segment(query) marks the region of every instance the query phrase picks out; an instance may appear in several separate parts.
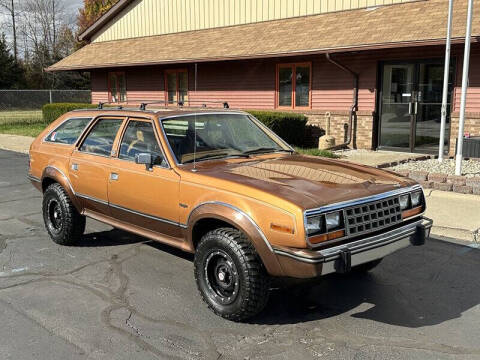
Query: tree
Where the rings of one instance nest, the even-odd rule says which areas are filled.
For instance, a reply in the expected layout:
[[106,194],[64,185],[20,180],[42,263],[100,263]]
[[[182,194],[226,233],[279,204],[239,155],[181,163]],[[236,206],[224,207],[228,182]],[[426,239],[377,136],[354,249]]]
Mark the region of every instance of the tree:
[[11,19],[11,23],[13,42],[14,58],[16,62],[18,59],[17,54],[18,56],[17,43],[16,18],[17,14],[14,0],[0,0],[0,9],[2,9],[7,12],[8,15]]
[[10,52],[6,41],[5,34],[0,35],[0,89],[6,89],[17,88],[21,87],[22,83],[22,70],[19,66],[15,59]]
[[86,30],[90,26],[100,17],[108,11],[118,0],[84,0],[84,7],[81,9],[79,9],[79,13],[77,17],[77,22],[78,30],[79,34]]

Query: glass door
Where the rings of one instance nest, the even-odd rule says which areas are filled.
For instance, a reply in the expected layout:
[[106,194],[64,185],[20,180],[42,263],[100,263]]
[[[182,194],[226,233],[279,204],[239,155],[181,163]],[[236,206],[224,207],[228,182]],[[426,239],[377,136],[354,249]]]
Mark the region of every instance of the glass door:
[[[438,152],[440,129],[443,80],[444,67],[441,61],[430,60],[396,64],[384,64],[382,68],[382,81],[380,99],[380,114],[379,147],[403,151],[430,153]],[[450,77],[445,138],[446,150],[448,146],[450,128],[450,104],[454,80],[454,66],[450,67]]]
[[412,111],[413,101],[415,64],[394,64],[383,66],[381,98],[380,131],[380,139],[379,143],[380,147],[400,148],[406,151],[410,151],[411,135],[411,131],[413,120]]
[[[418,90],[416,95],[415,112],[415,129],[414,150],[427,153],[438,151],[438,147],[440,138],[441,110],[442,102],[443,80],[444,65],[440,63],[419,63]],[[453,88],[453,67],[450,71],[449,95],[447,106],[447,112],[445,132],[445,149],[448,149],[448,141],[450,137],[450,101]]]

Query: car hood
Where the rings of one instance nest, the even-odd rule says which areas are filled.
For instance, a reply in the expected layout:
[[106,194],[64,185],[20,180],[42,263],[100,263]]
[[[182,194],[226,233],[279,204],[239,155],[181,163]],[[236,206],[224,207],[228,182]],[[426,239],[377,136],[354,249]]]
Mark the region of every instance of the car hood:
[[[348,162],[347,161],[294,154],[269,158],[239,159],[235,160],[198,162],[196,166],[196,174],[226,180],[225,184],[234,183],[251,187],[287,200],[305,209],[309,209],[338,202],[374,195],[414,184],[411,180],[388,171]],[[232,190],[231,186],[225,190]]]

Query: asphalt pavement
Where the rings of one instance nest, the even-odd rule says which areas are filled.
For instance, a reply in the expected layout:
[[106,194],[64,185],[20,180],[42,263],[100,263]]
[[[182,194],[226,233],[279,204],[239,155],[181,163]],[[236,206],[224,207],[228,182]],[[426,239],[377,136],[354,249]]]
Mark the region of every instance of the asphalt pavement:
[[85,236],[77,246],[61,247],[52,242],[44,229],[41,213],[41,194],[26,180],[27,156],[0,149],[0,359],[195,359],[480,359],[480,251],[474,243],[452,242],[431,238],[425,247],[407,248],[389,256],[371,273],[363,275],[332,276],[273,289],[266,310],[248,323],[232,323],[216,316],[206,308],[197,292],[193,277],[192,257],[179,251],[89,220]]

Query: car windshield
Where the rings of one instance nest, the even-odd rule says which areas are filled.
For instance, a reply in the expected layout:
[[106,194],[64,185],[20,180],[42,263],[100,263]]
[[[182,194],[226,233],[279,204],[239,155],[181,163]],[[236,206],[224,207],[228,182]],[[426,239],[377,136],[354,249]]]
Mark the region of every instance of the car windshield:
[[290,147],[257,120],[246,114],[226,113],[209,113],[183,116],[163,119],[162,124],[171,147],[179,163],[185,164],[195,160],[200,161],[210,159],[216,159],[230,157],[248,157],[253,154],[257,154],[282,151],[293,152]]

